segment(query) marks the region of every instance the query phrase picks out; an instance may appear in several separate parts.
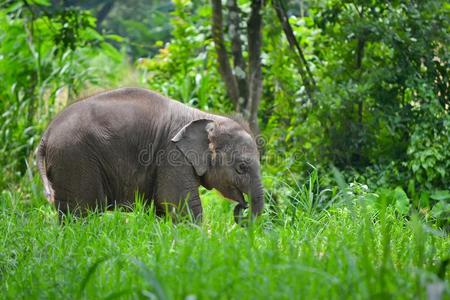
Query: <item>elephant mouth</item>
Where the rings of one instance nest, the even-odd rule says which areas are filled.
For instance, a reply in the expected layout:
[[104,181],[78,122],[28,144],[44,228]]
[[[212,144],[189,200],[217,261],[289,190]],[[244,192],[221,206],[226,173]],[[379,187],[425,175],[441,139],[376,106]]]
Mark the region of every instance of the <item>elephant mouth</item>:
[[237,224],[241,224],[244,219],[244,210],[248,208],[248,205],[245,200],[244,193],[240,191],[239,187],[233,186],[228,186],[230,187],[226,190],[219,190],[222,195],[226,198],[235,202],[237,202],[237,205],[235,206],[233,216],[234,214],[234,219]]
[[247,208],[248,206],[248,205],[245,200],[244,193],[239,190],[239,188],[235,187],[236,192],[235,194],[237,195],[237,199],[233,199],[237,202],[238,202],[238,206],[242,207],[243,208]]
[[243,219],[243,211],[248,208],[248,204],[245,201],[244,195],[240,190],[236,188],[237,193],[239,196],[237,200],[234,200],[239,203],[235,206],[234,211],[234,219],[237,224],[241,224]]

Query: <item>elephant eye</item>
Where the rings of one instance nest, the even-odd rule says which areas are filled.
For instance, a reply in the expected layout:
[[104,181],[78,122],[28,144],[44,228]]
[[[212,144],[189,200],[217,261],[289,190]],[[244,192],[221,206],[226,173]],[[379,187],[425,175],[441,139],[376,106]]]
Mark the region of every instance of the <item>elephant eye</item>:
[[248,165],[246,163],[242,162],[240,163],[239,163],[236,169],[236,172],[240,174],[241,174],[245,173],[248,169]]

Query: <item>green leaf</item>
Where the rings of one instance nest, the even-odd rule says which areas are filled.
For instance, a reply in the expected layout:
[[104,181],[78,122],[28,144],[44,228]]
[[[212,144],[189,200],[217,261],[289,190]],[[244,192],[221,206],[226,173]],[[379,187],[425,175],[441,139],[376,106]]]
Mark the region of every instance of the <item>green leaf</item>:
[[439,220],[445,220],[450,221],[450,204],[448,203],[443,202],[439,202],[432,208],[431,213],[433,217]]
[[121,36],[116,34],[107,34],[103,36],[105,37],[103,38],[110,40],[112,40],[118,42],[122,42],[124,41],[124,37]]
[[85,28],[85,30],[83,34],[83,38],[87,40],[94,40],[103,41],[103,36],[98,32],[95,29],[91,28],[87,27],[89,28]]
[[430,199],[430,194],[427,192],[421,192],[420,195],[419,203],[419,207],[428,207],[430,206],[430,202],[429,197]]
[[395,209],[399,212],[404,215],[408,214],[410,207],[410,201],[407,195],[401,187],[397,187],[394,191],[395,207]]
[[443,201],[450,200],[450,191],[446,190],[441,190],[433,193],[430,197],[431,199],[439,201]]
[[109,57],[117,62],[119,62],[122,60],[122,56],[121,54],[115,47],[108,43],[102,43],[101,46],[104,51],[105,54]]
[[48,0],[32,0],[31,2],[37,5],[46,6],[50,6],[50,4]]

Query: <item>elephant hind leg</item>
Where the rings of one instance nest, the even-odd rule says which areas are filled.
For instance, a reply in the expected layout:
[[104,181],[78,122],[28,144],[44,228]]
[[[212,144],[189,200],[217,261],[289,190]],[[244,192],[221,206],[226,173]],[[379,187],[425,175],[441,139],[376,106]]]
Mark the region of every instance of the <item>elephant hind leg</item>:
[[107,199],[103,187],[101,178],[96,171],[92,168],[87,172],[81,172],[79,171],[85,169],[82,162],[78,164],[78,168],[67,168],[67,166],[52,171],[52,185],[54,189],[54,204],[61,219],[68,214],[78,217],[82,217],[87,215],[88,211],[105,211],[107,208]]
[[107,210],[107,202],[103,192],[101,190],[93,192],[87,191],[80,193],[75,193],[59,192],[58,189],[55,193],[55,200],[54,204],[57,210],[60,219],[64,218],[65,216],[69,214],[75,217],[85,217],[89,211],[98,212],[102,212]]

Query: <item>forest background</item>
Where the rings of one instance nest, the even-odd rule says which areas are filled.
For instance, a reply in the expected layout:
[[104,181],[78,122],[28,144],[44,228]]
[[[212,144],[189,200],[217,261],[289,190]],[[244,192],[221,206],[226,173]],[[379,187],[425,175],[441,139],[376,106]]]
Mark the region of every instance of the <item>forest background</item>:
[[[435,233],[441,251],[447,245],[450,220],[450,161],[449,20],[450,4],[442,0],[415,1],[329,0],[281,0],[143,1],[10,0],[0,4],[0,164],[2,168],[0,186],[4,220],[13,220],[10,210],[13,206],[20,212],[47,207],[34,164],[34,152],[48,123],[63,107],[85,96],[102,90],[125,86],[137,86],[151,89],[199,109],[228,114],[240,114],[248,120],[259,140],[266,193],[266,218],[294,224],[302,213],[312,217],[339,207],[362,202],[374,206],[377,219],[385,209],[405,224],[421,224],[432,237]],[[449,292],[445,269],[449,258],[437,250],[430,257],[430,266],[420,259],[423,268],[444,268],[445,292]],[[2,265],[9,266],[10,255],[0,258]],[[428,283],[418,280],[417,291]],[[385,293],[390,288],[383,285],[379,288]],[[411,234],[399,230],[399,236]],[[384,265],[374,263],[376,270]],[[180,291],[171,296],[185,295]]]

